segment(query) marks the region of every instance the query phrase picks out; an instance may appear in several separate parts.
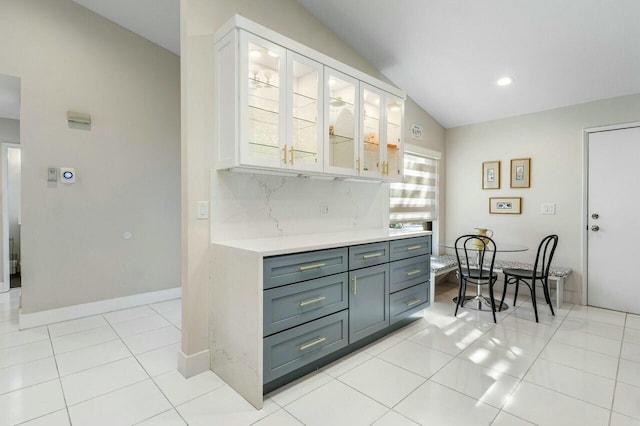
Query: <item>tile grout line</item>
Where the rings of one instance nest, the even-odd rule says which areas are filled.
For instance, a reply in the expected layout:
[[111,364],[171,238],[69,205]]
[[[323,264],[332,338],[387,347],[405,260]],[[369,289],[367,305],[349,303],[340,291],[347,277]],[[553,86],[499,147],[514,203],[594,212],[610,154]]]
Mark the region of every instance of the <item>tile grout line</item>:
[[68,420],[70,425],[72,424],[71,418],[70,416],[69,407],[67,403],[65,391],[62,382],[59,369],[58,362],[53,346],[53,344],[49,328],[47,327],[47,332],[49,339],[49,343],[50,343],[56,369],[58,377],[58,380],[63,399]]
[[[174,410],[178,415],[184,423],[188,425],[188,422],[183,417],[181,413],[177,409],[177,408],[164,392],[162,390],[151,375],[144,367],[140,361],[137,357],[126,344],[122,338],[114,328],[112,324],[105,318],[106,321],[116,334],[129,352],[133,358],[149,378],[144,380],[150,380],[156,388],[169,404],[171,408],[170,409],[153,415],[136,423],[140,423],[169,411]],[[144,305],[146,306],[155,311],[151,305]],[[184,403],[191,401],[197,398],[194,398]],[[171,346],[175,344],[173,344],[166,346]],[[141,383],[143,381],[135,383]],[[151,352],[149,351],[143,353]]]
[[611,425],[612,418],[614,410],[615,397],[617,389],[618,383],[618,379],[620,368],[621,361],[622,357],[622,347],[624,344],[624,339],[626,332],[626,324],[629,316],[625,313],[625,320],[623,326],[623,331],[622,338],[620,344],[617,367],[616,372],[616,378],[614,382],[614,386],[612,398],[611,403],[611,408],[609,414],[609,425]]

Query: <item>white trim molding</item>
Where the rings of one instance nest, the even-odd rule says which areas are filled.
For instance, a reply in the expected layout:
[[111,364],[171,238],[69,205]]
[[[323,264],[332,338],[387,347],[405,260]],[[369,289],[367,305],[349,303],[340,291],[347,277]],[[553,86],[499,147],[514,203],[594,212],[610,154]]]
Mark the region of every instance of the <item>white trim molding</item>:
[[210,366],[210,350],[207,349],[191,355],[185,355],[182,351],[178,351],[178,362],[177,369],[186,379],[211,369]]
[[20,312],[19,319],[20,330],[84,317],[101,314],[113,311],[180,298],[182,293],[181,287],[150,292],[75,305],[43,311],[26,314]]

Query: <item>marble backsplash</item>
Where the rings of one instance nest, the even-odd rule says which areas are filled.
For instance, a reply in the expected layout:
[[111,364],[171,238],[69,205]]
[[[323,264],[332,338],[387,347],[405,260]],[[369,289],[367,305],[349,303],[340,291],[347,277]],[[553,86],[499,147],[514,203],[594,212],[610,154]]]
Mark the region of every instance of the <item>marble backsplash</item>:
[[[211,174],[211,240],[216,241],[331,232],[346,230],[384,228],[388,227],[389,201],[389,184],[318,179],[253,173],[218,171],[213,170]],[[328,203],[328,215],[320,216],[320,203]]]

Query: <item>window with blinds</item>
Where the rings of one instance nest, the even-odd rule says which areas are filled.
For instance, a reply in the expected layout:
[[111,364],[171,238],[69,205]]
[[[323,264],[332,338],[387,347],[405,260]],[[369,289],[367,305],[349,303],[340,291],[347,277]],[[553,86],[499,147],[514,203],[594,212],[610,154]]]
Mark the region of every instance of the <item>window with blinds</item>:
[[405,152],[404,157],[404,183],[392,183],[390,189],[390,223],[405,223],[420,222],[437,219],[438,178],[438,160],[424,156]]

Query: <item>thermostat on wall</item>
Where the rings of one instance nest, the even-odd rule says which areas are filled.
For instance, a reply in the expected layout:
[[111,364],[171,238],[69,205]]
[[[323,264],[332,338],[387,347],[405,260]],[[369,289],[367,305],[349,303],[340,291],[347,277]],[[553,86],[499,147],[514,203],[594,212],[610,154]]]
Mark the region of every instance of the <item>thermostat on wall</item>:
[[60,181],[63,183],[70,184],[75,183],[75,168],[61,167],[60,170]]

